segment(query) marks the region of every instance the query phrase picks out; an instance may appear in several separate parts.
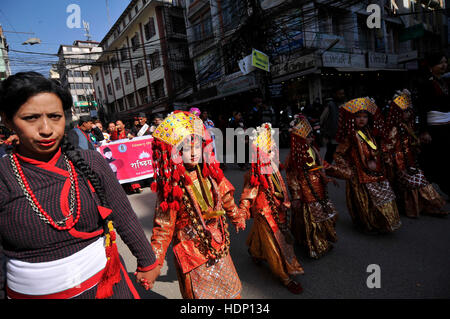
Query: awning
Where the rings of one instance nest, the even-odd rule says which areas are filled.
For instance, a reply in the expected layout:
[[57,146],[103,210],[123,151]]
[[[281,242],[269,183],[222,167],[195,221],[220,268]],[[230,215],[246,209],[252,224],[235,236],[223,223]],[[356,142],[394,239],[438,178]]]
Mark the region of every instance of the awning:
[[299,77],[314,73],[318,73],[320,72],[318,68],[316,67],[314,67],[312,68],[298,72],[285,75],[280,77],[274,78],[272,79],[272,83],[280,83],[284,81],[290,80],[290,79]]
[[398,69],[380,68],[335,68],[337,71],[342,72],[370,72],[389,71],[409,71],[406,69]]

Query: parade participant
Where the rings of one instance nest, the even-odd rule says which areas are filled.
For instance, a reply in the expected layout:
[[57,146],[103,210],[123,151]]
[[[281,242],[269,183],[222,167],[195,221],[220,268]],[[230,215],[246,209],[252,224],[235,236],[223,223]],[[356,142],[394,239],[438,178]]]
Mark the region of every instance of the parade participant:
[[109,122],[108,125],[106,132],[107,130],[107,132],[110,136],[111,137],[113,133],[116,129],[116,127],[115,122]]
[[146,117],[145,113],[139,113],[138,120],[137,131],[136,136],[138,137],[146,135],[151,135],[150,127],[147,123],[147,115]]
[[97,127],[102,134],[103,136],[103,140],[99,141],[97,146],[102,146],[110,142],[110,135],[103,127],[103,123],[99,120],[98,119],[94,121],[94,126]]
[[157,126],[159,126],[162,122],[164,118],[162,114],[158,113],[156,114],[155,114],[153,118],[151,127],[150,128],[150,133],[153,134]]
[[[124,124],[122,120],[117,120],[115,124],[116,125],[116,129],[112,132],[111,137],[111,141],[114,141],[127,138],[131,140],[134,136],[130,131],[126,129]],[[121,185],[123,186],[123,187],[128,194],[138,193],[142,193],[142,189],[140,184],[138,183],[126,183]]]
[[201,117],[201,113],[200,109],[196,107],[191,107],[193,108],[190,108],[189,112],[193,114],[198,117]]
[[419,94],[417,104],[419,123],[419,137],[422,143],[422,149],[419,160],[426,176],[429,181],[437,183],[442,191],[450,198],[450,181],[448,177],[450,174],[450,165],[436,165],[436,159],[446,157],[441,152],[450,148],[450,109],[450,98],[448,82],[443,76],[447,71],[448,65],[447,57],[443,54],[439,53],[433,53],[427,57],[426,62],[429,69],[429,76],[427,81],[420,86]]
[[102,141],[104,138],[102,132],[94,125],[90,116],[81,116],[78,122],[78,126],[74,128],[68,132],[67,137],[69,141],[74,147],[79,148],[85,150],[89,149],[94,151],[96,147],[96,143]]
[[338,132],[336,138],[339,144],[334,155],[335,165],[326,168],[327,174],[347,180],[346,193],[348,210],[354,223],[364,231],[369,233],[386,232],[393,232],[400,227],[401,223],[395,199],[395,195],[386,176],[385,161],[390,160],[382,148],[381,142],[384,130],[384,125],[380,110],[372,99],[364,97],[352,100],[346,103],[340,108]]
[[115,123],[115,129],[111,134],[111,140],[113,141],[123,139],[127,139],[125,138],[131,139],[135,136],[127,129],[126,128],[122,120],[117,120]]
[[432,184],[428,182],[418,164],[417,157],[420,147],[420,141],[415,132],[415,119],[410,91],[404,90],[395,96],[390,106],[386,122],[386,127],[389,133],[388,138],[388,150],[392,157],[392,165],[391,169],[393,177],[392,184],[395,185],[396,194],[398,198],[397,202],[399,209],[409,217],[418,218],[421,211],[431,214],[446,215],[449,213],[442,210],[445,202],[435,189]]
[[291,130],[291,147],[290,152],[286,161],[286,169],[287,183],[291,194],[292,208],[291,227],[293,235],[302,246],[306,247],[308,254],[311,258],[320,258],[334,246],[331,245],[337,241],[335,226],[337,218],[337,213],[335,208],[328,196],[327,185],[330,181],[336,183],[335,180],[326,176],[324,170],[324,163],[317,149],[313,144],[314,139],[312,127],[304,115],[299,115]]
[[137,136],[137,133],[139,129],[138,130],[139,123],[139,119],[136,115],[133,119],[133,123],[131,127],[130,132],[133,136]]
[[240,200],[240,209],[246,213],[246,219],[253,218],[253,225],[246,243],[249,247],[249,252],[256,264],[266,260],[272,272],[287,288],[291,293],[298,294],[302,292],[302,286],[295,280],[294,276],[305,273],[297,259],[293,248],[294,240],[289,230],[287,213],[290,208],[289,195],[282,176],[278,168],[278,152],[270,123],[265,123],[256,129],[255,134],[251,137],[253,150],[252,163],[252,169],[244,177],[244,188]]
[[181,294],[183,298],[194,299],[202,299],[217,298],[221,299],[240,298],[241,284],[229,252],[230,246],[230,237],[225,214],[236,227],[237,231],[245,228],[245,218],[234,202],[234,188],[221,171],[212,151],[211,140],[201,120],[190,112],[176,111],[166,118],[157,128],[154,133],[153,153],[155,180],[152,184],[152,190],[158,193],[158,202],[154,219],[153,235],[151,240],[159,265],[163,264],[168,247],[172,243]]
[[339,108],[346,100],[345,91],[342,86],[336,86],[333,92],[333,97],[326,101],[326,106],[320,118],[320,126],[322,135],[327,141],[326,147],[327,147],[326,153],[324,157],[325,161],[331,164],[333,163],[333,156],[338,143],[337,143],[335,139],[338,127],[338,122]]
[[149,289],[160,271],[151,246],[125,194],[121,189],[108,164],[97,151],[75,149],[64,136],[65,120],[64,110],[70,109],[72,102],[71,93],[54,80],[50,80],[35,72],[13,74],[1,83],[0,94],[0,111],[6,125],[17,133],[20,141],[12,154],[0,160],[0,257],[6,256],[6,289],[8,298],[52,299],[61,298],[135,298],[139,297],[122,263],[117,249],[115,228],[122,239],[137,258],[137,279]]

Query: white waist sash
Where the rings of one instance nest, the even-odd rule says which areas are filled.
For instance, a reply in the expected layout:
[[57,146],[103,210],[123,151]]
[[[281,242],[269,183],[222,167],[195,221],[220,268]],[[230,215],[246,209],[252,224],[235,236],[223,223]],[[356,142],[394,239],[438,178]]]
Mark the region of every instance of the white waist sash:
[[435,111],[431,111],[427,113],[427,123],[430,125],[442,125],[449,124],[450,122],[450,112],[443,112]]
[[18,293],[29,295],[46,295],[64,291],[71,288],[76,287],[103,269],[106,265],[107,260],[104,245],[104,236],[96,241],[73,255],[57,260],[48,262],[34,263],[25,262],[14,259],[8,259],[6,265],[7,269],[7,284],[8,288]]

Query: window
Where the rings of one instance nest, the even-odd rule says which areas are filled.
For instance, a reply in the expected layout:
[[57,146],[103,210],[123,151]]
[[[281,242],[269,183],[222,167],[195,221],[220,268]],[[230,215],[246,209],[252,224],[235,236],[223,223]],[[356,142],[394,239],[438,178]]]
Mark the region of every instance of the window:
[[116,57],[112,57],[111,59],[111,63],[112,69],[118,68],[117,67],[117,61]]
[[130,108],[131,108],[135,107],[135,103],[134,94],[132,93],[126,96],[129,107]]
[[131,75],[130,70],[126,70],[124,73],[125,83],[127,85],[131,83]]
[[154,93],[154,97],[157,99],[161,98],[165,96],[164,83],[164,81],[162,80],[158,80],[152,84],[153,91]]
[[139,60],[137,64],[135,64],[135,70],[136,78],[139,78],[144,75],[144,68],[142,60]]
[[172,16],[171,18],[172,20],[172,31],[175,33],[186,34],[186,30],[184,18]]
[[150,69],[152,70],[161,66],[160,59],[160,55],[158,51],[155,51],[155,52],[149,55],[150,65]]
[[134,37],[131,40],[132,47],[133,51],[137,50],[139,48],[140,44],[139,37],[139,33],[136,33]]
[[119,111],[123,111],[125,110],[123,98],[121,98],[117,100],[118,111],[121,112]]
[[117,77],[114,81],[116,90],[120,90],[121,87],[120,83],[120,79]]
[[221,3],[222,10],[223,26],[224,30],[227,31],[237,27],[241,20],[243,16],[242,12],[245,12],[245,2],[240,0],[237,4],[235,1],[227,0],[223,0]]
[[146,24],[144,26],[145,39],[148,40],[156,34],[155,26],[154,22],[154,18],[152,17],[150,17],[149,22]]
[[122,61],[124,61],[128,59],[128,49],[125,45],[124,47],[120,49],[121,62]]
[[108,95],[112,95],[112,88],[110,83],[109,85],[108,83],[107,88]]
[[99,99],[102,100],[103,100],[102,91],[101,92],[100,87],[98,87],[97,90],[97,94],[99,95]]
[[96,81],[99,81],[99,74],[98,71],[95,75]]
[[202,17],[197,21],[193,22],[193,32],[194,40],[200,40],[209,38],[212,34],[212,20],[210,15],[206,16],[208,17]]
[[108,75],[109,73],[109,69],[108,65],[104,65],[106,66],[103,66],[103,70],[105,75]]
[[142,104],[150,103],[149,102],[148,94],[147,89],[147,87],[143,88],[142,88],[138,90],[138,94]]

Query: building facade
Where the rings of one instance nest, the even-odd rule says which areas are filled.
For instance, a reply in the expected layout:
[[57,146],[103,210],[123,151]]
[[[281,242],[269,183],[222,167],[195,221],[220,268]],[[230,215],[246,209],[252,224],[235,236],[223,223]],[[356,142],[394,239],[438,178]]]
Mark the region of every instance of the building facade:
[[102,49],[99,45],[99,42],[77,40],[71,45],[62,45],[59,47],[58,54],[59,59],[57,69],[60,81],[63,86],[69,89],[74,103],[72,109],[67,115],[69,122],[73,124],[77,121],[81,115],[90,115],[94,117],[98,116],[97,111],[97,106],[94,89],[93,80],[89,72],[92,66],[100,56]]
[[[287,26],[282,35],[276,34],[271,42],[279,45],[268,51],[271,56],[271,81],[283,85],[284,95],[288,98],[289,102],[301,107],[318,101],[322,102],[332,95],[332,90],[338,85],[345,87],[349,98],[364,95],[374,96],[380,104],[386,103],[396,90],[405,87],[411,88],[411,75],[420,76],[420,61],[430,52],[440,50],[444,51],[447,47],[447,19],[444,13],[444,1],[381,0],[359,1],[322,1],[303,1],[303,5],[294,4],[290,1],[276,1],[277,5],[265,8],[266,12],[276,20],[280,18],[290,22],[299,21],[291,29]],[[373,25],[377,12],[379,15],[378,25]],[[275,1],[261,1],[267,4]],[[377,11],[372,8],[375,3]],[[290,34],[287,38],[284,34]]]
[[2,27],[0,25],[0,81],[3,80],[8,77],[11,73],[10,64],[8,55],[9,47],[7,43],[6,38],[4,35]]
[[193,73],[189,58],[186,37],[186,29],[181,5],[176,1],[132,0],[128,6],[100,43],[103,52],[96,64],[91,70],[98,103],[105,113],[105,118],[109,120],[122,119],[126,120],[143,111],[148,114],[168,111],[183,103],[184,99],[192,93]]
[[[338,1],[324,0],[311,1],[271,0],[229,1],[223,0],[193,1],[185,2],[185,12],[191,58],[194,62],[196,77],[196,91],[192,96],[191,105],[197,105],[216,113],[234,110],[247,111],[252,105],[252,98],[259,95],[281,112],[287,105],[299,111],[315,103],[323,104],[332,94],[333,90],[338,84],[346,88],[348,98],[366,95],[374,96],[381,105],[398,89],[411,86],[411,74],[419,76],[420,61],[428,52],[447,49],[447,18],[444,11],[445,5],[442,0],[365,0],[361,1],[345,0]],[[256,48],[269,56],[270,72],[257,69],[245,75],[238,66],[243,58],[251,53]]]

